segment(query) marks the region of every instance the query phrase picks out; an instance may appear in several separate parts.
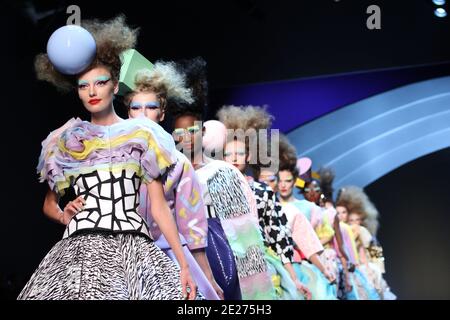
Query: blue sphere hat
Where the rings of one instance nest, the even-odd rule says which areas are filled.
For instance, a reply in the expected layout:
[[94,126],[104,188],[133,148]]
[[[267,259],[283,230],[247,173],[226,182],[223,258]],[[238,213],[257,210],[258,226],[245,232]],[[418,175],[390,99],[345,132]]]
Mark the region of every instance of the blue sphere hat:
[[81,73],[84,70],[92,63],[96,55],[96,43],[94,38],[90,32],[78,25],[66,25],[56,30],[50,37],[47,44],[47,54],[50,61],[57,71],[66,75],[73,75]]

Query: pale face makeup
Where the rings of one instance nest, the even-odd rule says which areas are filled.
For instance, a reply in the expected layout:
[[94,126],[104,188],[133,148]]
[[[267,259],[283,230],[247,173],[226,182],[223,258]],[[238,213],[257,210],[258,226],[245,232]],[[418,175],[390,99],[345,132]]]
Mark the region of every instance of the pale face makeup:
[[278,173],[279,178],[278,185],[278,191],[280,195],[283,199],[287,199],[291,197],[293,192],[293,188],[295,183],[295,181],[294,177],[290,171],[286,170],[283,170]]
[[109,70],[104,67],[96,67],[81,75],[78,79],[78,95],[86,109],[92,114],[107,113],[112,109],[114,96],[118,91],[118,84],[113,82]]
[[268,170],[263,170],[265,169],[261,170],[259,177],[259,181],[261,181],[269,185],[274,192],[277,192],[277,185],[278,179],[275,172]]
[[229,163],[236,167],[236,168],[242,172],[245,172],[246,164],[248,160],[246,153],[245,143],[241,141],[236,140],[228,142],[225,146],[224,153],[224,160]]
[[156,94],[149,92],[144,93],[136,93],[133,97],[131,101],[128,109],[128,113],[130,118],[135,118],[140,116],[144,116],[148,118],[153,121],[158,123],[164,120],[164,114],[161,110],[161,105],[157,98]]

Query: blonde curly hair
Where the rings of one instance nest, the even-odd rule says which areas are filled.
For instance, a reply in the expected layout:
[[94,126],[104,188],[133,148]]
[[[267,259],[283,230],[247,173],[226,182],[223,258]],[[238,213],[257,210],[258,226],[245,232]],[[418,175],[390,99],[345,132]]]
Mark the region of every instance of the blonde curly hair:
[[248,129],[253,128],[257,130],[260,129],[269,129],[272,123],[273,117],[266,111],[267,107],[254,106],[250,105],[246,106],[242,106],[226,105],[221,108],[217,113],[218,119],[229,129],[242,129],[245,131]]
[[[137,42],[138,29],[133,29],[126,25],[125,19],[125,15],[120,15],[108,21],[90,20],[82,21],[81,26],[90,32],[94,38],[96,43],[96,55],[90,66],[85,69],[83,73],[95,67],[100,66],[108,68],[114,81],[118,81],[120,73],[121,65],[120,55],[123,51],[133,48]],[[37,78],[51,83],[58,89],[65,92],[75,88],[76,80],[78,75],[70,76],[62,74],[54,68],[49,59],[47,54],[40,53],[35,57],[35,69]]]
[[376,235],[379,225],[378,219],[379,215],[378,211],[367,195],[362,188],[355,186],[345,186],[339,190],[338,199],[337,197],[336,206],[342,206],[347,208],[348,213],[356,213],[360,215],[362,221],[364,226],[368,228],[372,235]]
[[165,110],[167,105],[167,99],[174,100],[183,103],[193,103],[192,89],[186,87],[186,81],[185,76],[177,71],[175,63],[171,62],[158,61],[154,65],[152,69],[143,69],[138,71],[135,77],[135,90],[126,95],[124,102],[128,107],[135,95],[139,93],[154,93],[161,104],[161,110]]

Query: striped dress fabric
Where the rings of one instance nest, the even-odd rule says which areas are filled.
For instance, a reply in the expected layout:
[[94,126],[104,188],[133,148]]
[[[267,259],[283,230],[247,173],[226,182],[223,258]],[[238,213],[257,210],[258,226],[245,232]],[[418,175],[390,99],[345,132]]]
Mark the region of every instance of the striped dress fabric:
[[182,299],[180,273],[176,264],[156,246],[151,238],[145,220],[138,214],[140,185],[165,176],[175,164],[176,158],[173,154],[175,147],[171,136],[155,123],[145,118],[119,121],[111,126],[101,126],[77,119],[72,119],[60,128],[52,132],[43,143],[38,169],[42,181],[47,181],[51,189],[60,195],[64,194],[64,189],[73,186],[77,196],[83,196],[86,202],[85,208],[74,217],[66,227],[62,240],[55,244],[42,261],[17,299],[72,299],[76,300],[103,299],[113,300],[120,299]]

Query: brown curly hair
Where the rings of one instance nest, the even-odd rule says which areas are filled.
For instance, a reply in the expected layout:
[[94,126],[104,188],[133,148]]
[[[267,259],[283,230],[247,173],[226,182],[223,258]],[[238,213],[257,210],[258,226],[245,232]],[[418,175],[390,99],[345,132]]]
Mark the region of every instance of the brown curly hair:
[[368,228],[372,235],[376,235],[379,225],[378,219],[379,217],[379,213],[375,206],[371,201],[367,195],[362,188],[355,186],[345,186],[339,190],[336,203],[336,206],[343,206],[347,208],[348,213],[355,213],[359,214],[363,222],[363,225]]
[[[126,50],[134,47],[137,41],[138,29],[133,29],[126,25],[125,19],[125,15],[120,15],[108,21],[100,21],[96,19],[83,21],[81,22],[81,26],[90,32],[94,38],[96,43],[96,55],[90,66],[85,69],[83,73],[93,68],[100,66],[106,67],[110,71],[113,81],[117,82],[119,78],[121,66],[120,54]],[[70,76],[62,74],[55,69],[51,63],[47,54],[40,53],[35,59],[35,67],[37,78],[51,83],[58,89],[65,92],[75,88],[76,80],[79,75]]]
[[333,202],[333,195],[334,189],[332,185],[335,177],[335,173],[333,169],[330,167],[321,167],[318,171],[318,173],[320,177],[320,186],[322,193],[326,200],[327,201]]
[[296,149],[289,141],[286,136],[280,134],[279,147],[279,171],[285,171],[283,170],[289,171],[293,174],[294,178],[297,178],[299,173],[296,165],[297,163],[297,154]]

